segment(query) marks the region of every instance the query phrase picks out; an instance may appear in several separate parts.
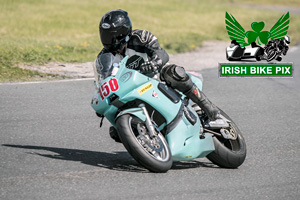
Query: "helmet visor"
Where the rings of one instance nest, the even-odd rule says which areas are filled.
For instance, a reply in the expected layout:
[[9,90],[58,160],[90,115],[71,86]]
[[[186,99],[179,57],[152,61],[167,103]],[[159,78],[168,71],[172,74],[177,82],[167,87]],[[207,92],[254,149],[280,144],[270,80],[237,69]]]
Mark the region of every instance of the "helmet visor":
[[120,49],[128,42],[130,38],[129,35],[124,36],[126,37],[122,36],[112,38],[110,42],[104,43],[103,44],[104,48],[110,51],[114,52]]

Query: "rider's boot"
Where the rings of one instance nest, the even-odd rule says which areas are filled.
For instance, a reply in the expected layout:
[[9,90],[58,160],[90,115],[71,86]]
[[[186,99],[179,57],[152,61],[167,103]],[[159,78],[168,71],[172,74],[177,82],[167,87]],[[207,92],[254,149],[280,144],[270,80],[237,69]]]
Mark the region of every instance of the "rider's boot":
[[[121,143],[122,143],[119,137],[116,129],[112,126],[110,126],[109,131],[110,137],[116,141],[116,142]],[[100,119],[101,117],[100,124],[100,128],[102,127],[103,119],[104,119],[104,115],[102,114],[100,114],[96,112],[96,114]]]
[[116,129],[112,126],[109,128],[109,133],[111,138],[115,140],[115,142],[122,143],[119,137]]
[[192,88],[184,94],[189,98],[201,108],[207,115],[209,119],[209,121],[205,124],[205,128],[213,128],[211,129],[218,128],[224,128],[229,127],[229,124],[226,122],[230,122],[225,117],[221,115],[219,110],[216,106],[212,104],[204,94],[204,93],[200,91],[198,87],[194,84]]

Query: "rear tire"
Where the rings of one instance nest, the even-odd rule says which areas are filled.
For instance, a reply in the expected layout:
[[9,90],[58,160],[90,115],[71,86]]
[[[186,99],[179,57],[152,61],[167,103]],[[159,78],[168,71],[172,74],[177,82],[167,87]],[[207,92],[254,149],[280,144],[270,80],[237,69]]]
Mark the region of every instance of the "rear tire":
[[118,133],[121,140],[124,146],[134,159],[143,166],[149,170],[153,172],[163,173],[168,171],[172,166],[172,156],[168,145],[164,137],[161,133],[158,133],[157,136],[151,139],[150,138],[147,133],[144,122],[143,122],[137,117],[125,114],[119,117],[116,122]]
[[213,139],[215,147],[215,151],[209,154],[207,157],[210,161],[217,165],[221,167],[228,168],[236,168],[240,166],[244,161],[246,157],[246,144],[244,139],[240,131],[236,125],[232,120],[226,113],[221,110],[220,109],[221,114],[229,120],[231,121],[231,126],[234,130],[236,134],[236,139],[234,140],[226,139],[222,137],[218,136],[213,137]]

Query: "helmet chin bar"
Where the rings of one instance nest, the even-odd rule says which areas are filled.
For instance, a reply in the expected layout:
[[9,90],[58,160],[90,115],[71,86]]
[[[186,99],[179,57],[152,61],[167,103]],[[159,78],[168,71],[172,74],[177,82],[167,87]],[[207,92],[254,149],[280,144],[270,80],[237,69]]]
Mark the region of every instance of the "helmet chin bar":
[[128,34],[126,37],[121,40],[117,40],[114,45],[113,44],[110,50],[114,52],[122,53],[122,52],[126,46],[128,41],[129,41],[130,38]]
[[123,46],[119,46],[121,47],[116,51],[121,54],[122,54],[126,48],[127,44],[126,42]]

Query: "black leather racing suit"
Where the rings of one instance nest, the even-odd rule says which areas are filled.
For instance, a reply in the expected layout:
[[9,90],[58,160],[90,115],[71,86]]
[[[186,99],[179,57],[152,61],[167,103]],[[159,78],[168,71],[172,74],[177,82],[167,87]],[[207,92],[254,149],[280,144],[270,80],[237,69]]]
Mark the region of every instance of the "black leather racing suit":
[[[99,53],[95,62],[94,69],[95,75],[97,80],[106,78],[107,76],[111,75],[113,68],[112,63],[119,63],[125,56],[129,56],[138,55],[144,58],[145,61],[151,61],[155,63],[158,68],[158,72],[160,72],[160,78],[166,81],[167,84],[182,92],[186,92],[192,88],[193,84],[191,80],[184,70],[184,68],[176,65],[166,65],[169,60],[169,56],[163,48],[161,48],[156,37],[148,31],[144,30],[133,30],[130,39],[127,44],[127,48],[123,54],[121,54],[114,52],[110,52],[106,49],[102,49],[100,53]],[[112,53],[114,56],[113,60],[108,62],[106,59],[103,59],[107,53]]]
[[[211,103],[192,81],[190,77],[186,73],[184,68],[173,64],[166,65],[169,60],[169,56],[163,48],[161,48],[156,37],[148,31],[144,30],[133,30],[130,38],[127,44],[127,47],[124,53],[120,54],[115,52],[110,52],[105,49],[102,50],[97,57],[94,67],[95,77],[97,81],[102,80],[108,76],[110,76],[113,70],[113,64],[118,63],[126,56],[138,55],[144,58],[145,61],[150,61],[154,63],[158,68],[158,72],[160,72],[160,79],[165,81],[168,85],[184,93],[188,97],[202,108],[204,112],[208,114],[209,119],[214,120],[218,118],[219,110],[213,105]],[[113,57],[106,55],[113,53]]]

